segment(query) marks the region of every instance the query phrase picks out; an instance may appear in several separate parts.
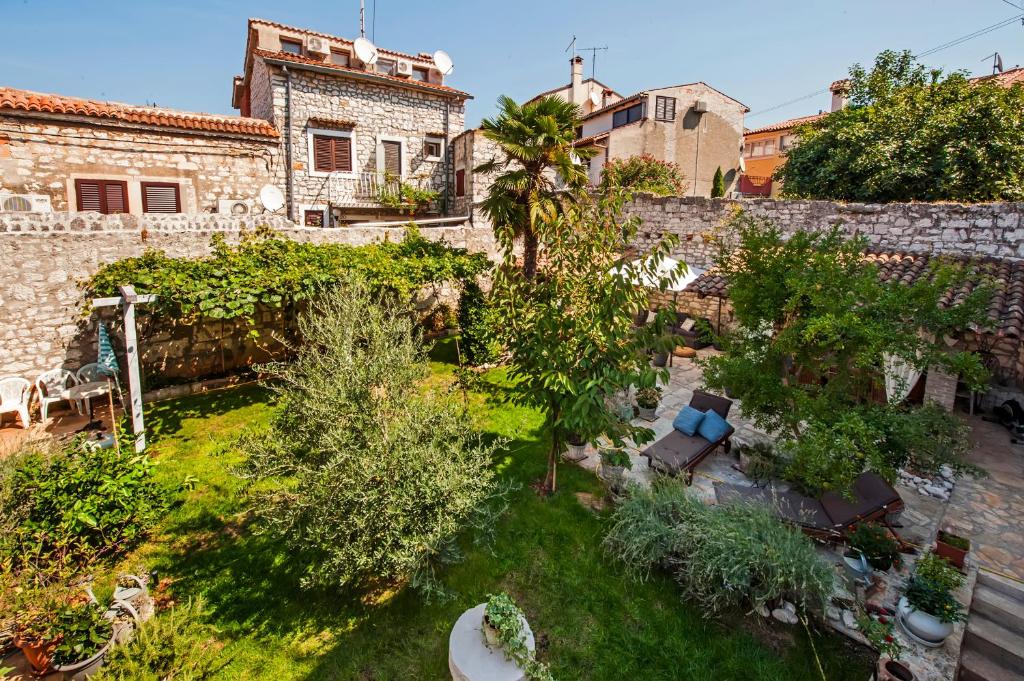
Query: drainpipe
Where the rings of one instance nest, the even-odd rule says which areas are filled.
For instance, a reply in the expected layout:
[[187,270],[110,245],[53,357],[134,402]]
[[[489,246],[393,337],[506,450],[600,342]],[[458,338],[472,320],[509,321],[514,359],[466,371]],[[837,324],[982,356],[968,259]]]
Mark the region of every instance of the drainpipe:
[[449,213],[449,164],[451,155],[449,147],[449,125],[450,103],[447,99],[445,102],[444,123],[443,178],[443,205],[442,214],[446,217]]
[[286,196],[288,216],[290,220],[295,221],[294,208],[293,172],[292,147],[292,125],[291,102],[291,80],[289,66],[283,65],[282,68],[286,78],[285,119],[285,142],[286,164]]

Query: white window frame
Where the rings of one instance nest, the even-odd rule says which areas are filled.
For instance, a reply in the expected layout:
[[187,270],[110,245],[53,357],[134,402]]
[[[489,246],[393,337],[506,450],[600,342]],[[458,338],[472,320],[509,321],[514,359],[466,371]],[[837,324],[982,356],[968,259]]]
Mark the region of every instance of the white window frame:
[[307,211],[320,212],[323,214],[322,228],[330,227],[330,216],[328,206],[323,204],[300,204],[299,209],[299,227],[306,227],[305,222],[305,215]]
[[432,161],[439,162],[444,160],[446,151],[444,145],[444,141],[442,137],[432,136],[424,136],[424,145],[428,143],[436,143],[441,151],[440,156],[428,156],[424,153],[424,161]]
[[376,138],[376,170],[379,177],[383,177],[385,171],[384,162],[384,151],[383,142],[387,141],[400,143],[400,174],[399,179],[404,181],[407,176],[407,169],[408,163],[406,141],[405,137],[385,135],[378,135]]
[[[330,177],[355,178],[359,167],[358,158],[357,141],[355,131],[349,130],[322,129],[309,127],[307,131],[307,174],[311,177]],[[325,172],[316,170],[314,152],[314,135],[340,137],[347,137],[351,139],[352,171],[348,172],[341,171]]]

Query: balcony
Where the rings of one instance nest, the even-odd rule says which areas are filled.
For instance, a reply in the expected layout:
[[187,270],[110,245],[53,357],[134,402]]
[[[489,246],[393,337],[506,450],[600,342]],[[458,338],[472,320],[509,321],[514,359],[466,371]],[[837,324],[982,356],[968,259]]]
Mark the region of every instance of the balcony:
[[742,174],[739,179],[739,186],[738,191],[743,196],[762,196],[766,197],[771,195],[772,187],[772,178],[765,176],[755,176],[746,174]]

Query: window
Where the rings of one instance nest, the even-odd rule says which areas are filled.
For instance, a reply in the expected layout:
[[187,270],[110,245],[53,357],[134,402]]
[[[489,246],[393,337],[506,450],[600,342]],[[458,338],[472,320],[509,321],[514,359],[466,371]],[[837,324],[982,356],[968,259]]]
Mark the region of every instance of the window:
[[575,139],[581,139],[583,136],[583,126],[576,126],[574,133],[575,133]]
[[394,74],[394,70],[396,63],[394,60],[384,59],[378,59],[375,65],[375,70],[379,73],[390,75]]
[[785,134],[780,137],[779,142],[779,151],[785,151],[792,147],[795,140],[795,136],[791,134]]
[[675,120],[676,104],[676,98],[672,97],[656,96],[656,105],[655,120],[660,121],[671,122]]
[[94,211],[106,214],[123,213],[129,212],[127,185],[127,181],[107,180],[75,180],[77,211]]
[[465,169],[460,169],[455,172],[456,195],[457,197],[465,196]]
[[752,155],[752,144],[747,142],[744,146],[743,154],[745,158],[750,158]]
[[280,41],[281,45],[281,51],[289,54],[300,55],[302,54],[302,43],[298,40],[281,37]]
[[378,170],[382,170],[386,173],[398,178],[402,177],[402,145],[400,141],[386,140],[381,141],[382,161],[378,161]]
[[303,225],[311,227],[324,227],[324,211],[322,210],[308,209],[303,211]]
[[774,139],[770,140],[766,140],[764,143],[764,149],[763,153],[767,156],[774,155],[775,151],[775,143]]
[[152,182],[141,182],[141,189],[143,209],[143,213],[181,213],[179,184],[174,183]]
[[350,52],[331,48],[330,61],[333,64],[343,66],[350,66],[351,59]]
[[417,67],[413,67],[412,75],[412,79],[417,81],[424,82],[429,82],[429,69],[422,67]]
[[439,160],[441,157],[441,151],[442,145],[441,141],[433,139],[427,139],[424,143],[424,150],[423,154],[426,159],[432,159]]
[[642,118],[643,106],[641,102],[623,110],[617,111],[613,114],[613,129],[639,120]]
[[312,134],[313,166],[315,171],[327,173],[334,172],[351,172],[353,167],[352,158],[352,141],[350,136],[325,135]]

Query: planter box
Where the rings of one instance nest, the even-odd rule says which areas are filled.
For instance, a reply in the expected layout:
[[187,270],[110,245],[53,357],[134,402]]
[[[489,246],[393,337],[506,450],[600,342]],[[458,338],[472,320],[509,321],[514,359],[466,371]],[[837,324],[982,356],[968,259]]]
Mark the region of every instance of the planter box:
[[949,561],[954,566],[959,570],[963,571],[965,564],[966,557],[969,552],[969,541],[961,537],[958,538],[968,542],[968,549],[959,548],[945,541],[946,536],[957,536],[947,532],[940,530],[936,538],[935,553]]

